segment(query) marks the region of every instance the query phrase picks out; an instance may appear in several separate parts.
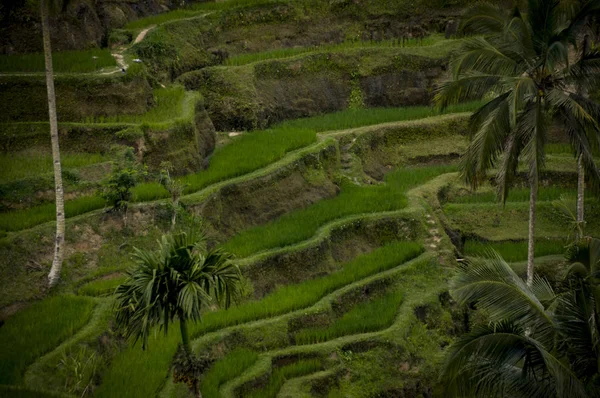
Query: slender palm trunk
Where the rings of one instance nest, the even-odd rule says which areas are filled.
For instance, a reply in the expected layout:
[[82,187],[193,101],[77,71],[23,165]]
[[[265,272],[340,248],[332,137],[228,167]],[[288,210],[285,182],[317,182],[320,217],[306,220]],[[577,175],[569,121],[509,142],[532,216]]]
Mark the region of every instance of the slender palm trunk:
[[528,252],[527,275],[527,285],[531,286],[533,282],[534,268],[535,239],[536,206],[538,191],[538,183],[537,178],[531,178],[530,187],[530,197],[529,220],[528,243]]
[[180,327],[183,347],[186,353],[189,355],[192,351],[190,343],[188,329],[186,320],[182,317],[180,317]]
[[577,203],[577,227],[578,225],[577,234],[577,239],[583,238],[584,210],[585,179],[585,171],[583,165],[583,161],[582,156],[579,156],[578,163],[578,180]]
[[[189,337],[189,334],[187,326],[187,322],[184,317],[180,314],[179,318],[180,320],[180,327],[182,340],[182,344],[185,352],[188,357],[193,360],[193,355]],[[194,377],[193,385],[191,386],[194,394],[197,398],[203,398],[199,387],[199,381],[196,374]]]
[[171,230],[174,230],[176,223],[177,212],[179,204],[179,197],[173,199],[173,212],[171,222]]
[[55,251],[52,266],[48,277],[49,287],[53,287],[59,282],[64,254],[65,228],[64,197],[60,156],[55,93],[53,74],[52,58],[48,9],[48,0],[40,1],[45,63],[50,128],[55,185],[56,205],[56,226]]

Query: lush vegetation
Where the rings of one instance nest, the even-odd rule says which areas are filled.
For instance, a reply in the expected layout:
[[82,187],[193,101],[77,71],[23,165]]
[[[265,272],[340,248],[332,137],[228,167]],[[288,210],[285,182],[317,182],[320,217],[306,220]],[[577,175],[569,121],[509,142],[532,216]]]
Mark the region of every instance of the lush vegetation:
[[[0,156],[0,181],[5,182],[34,177],[41,175],[52,173],[52,156],[48,153],[2,153]],[[76,153],[63,153],[61,157],[61,163],[63,170],[74,169],[99,163],[105,162],[111,160],[108,156],[100,154]]]
[[[504,260],[510,262],[518,262],[527,260],[528,250],[527,242],[524,241],[520,242],[504,241],[506,242],[484,242],[477,240],[466,240],[464,247],[464,254],[468,256],[487,256],[492,249],[501,255]],[[539,257],[564,253],[568,242],[558,240],[537,239],[535,247],[535,258]]]
[[421,119],[438,115],[443,114],[470,112],[476,109],[482,103],[476,102],[470,102],[462,104],[452,105],[441,111],[433,107],[422,106],[391,108],[370,108],[348,109],[337,112],[322,115],[283,122],[280,126],[292,128],[306,128],[321,132],[347,129],[390,122]]
[[112,278],[101,278],[97,279],[85,284],[76,290],[79,295],[94,296],[102,296],[109,295],[113,294],[116,288],[126,280],[126,276],[122,275]]
[[[77,73],[92,72],[104,68],[117,66],[115,59],[113,58],[109,49],[90,49],[92,50],[56,52],[52,54],[53,62],[53,68],[55,73]],[[0,55],[0,73],[22,73],[45,72],[45,65],[44,54],[39,53],[33,54],[5,55]]]
[[[535,277],[531,285],[525,283],[497,253],[490,253],[487,258],[474,259],[467,263],[450,282],[450,291],[455,300],[463,306],[474,302],[485,318],[468,333],[461,336],[449,349],[442,375],[446,395],[456,397],[505,394],[515,396],[548,397],[581,397],[596,396],[600,371],[598,364],[599,353],[597,348],[598,324],[591,320],[598,319],[597,303],[600,298],[600,291],[597,279],[591,276],[597,273],[600,262],[600,239],[588,239],[578,244],[574,264],[568,269],[566,282],[557,293],[545,279]],[[472,377],[476,373],[486,377]]]
[[298,345],[319,343],[343,336],[347,335],[364,333],[379,330],[389,326],[393,323],[400,305],[403,299],[403,294],[399,291],[394,291],[366,302],[357,305],[349,311],[343,314],[341,318],[337,319],[330,325],[326,327],[318,328],[304,329],[295,334],[294,338]]
[[28,308],[20,312],[8,320],[0,329],[0,341],[2,341],[2,349],[0,349],[0,384],[20,384],[25,370],[33,361],[54,348],[79,330],[90,319],[91,313],[95,305],[94,301],[88,298],[65,295],[59,295],[33,304]]
[[[397,242],[383,247],[365,255],[360,256],[342,266],[341,270],[323,277],[280,288],[258,301],[252,301],[233,307],[228,310],[208,313],[203,318],[203,322],[190,328],[191,334],[195,336],[229,326],[282,314],[307,307],[315,303],[324,296],[348,284],[374,274],[399,265],[419,255],[424,250],[418,243]],[[112,397],[116,394],[122,397],[153,395],[162,380],[177,346],[179,335],[171,330],[165,338],[153,338],[149,351],[143,351],[138,347],[132,347],[119,354],[104,377],[103,382],[96,394],[100,397]],[[134,367],[139,370],[132,374],[126,370]]]
[[211,367],[204,377],[201,386],[202,395],[207,398],[220,396],[219,391],[220,386],[226,382],[233,379],[241,374],[253,364],[255,363],[258,358],[257,352],[242,348],[238,348],[229,353],[214,364]]
[[401,209],[407,205],[406,190],[441,174],[454,170],[454,166],[440,166],[438,167],[406,168],[399,169],[387,175],[383,185],[365,186],[356,185],[350,182],[344,183],[340,194],[334,198],[318,202],[304,209],[291,212],[268,224],[250,229],[240,233],[225,244],[224,248],[242,257],[267,249],[286,246],[306,239],[314,235],[318,228],[330,221],[355,214],[381,212]]
[[[37,206],[22,210],[5,213],[0,213],[0,230],[9,231],[17,231],[30,228],[36,225],[51,221],[55,218],[55,207],[54,203],[48,203],[43,205]],[[65,201],[65,213],[67,218],[73,217],[95,210],[105,207],[105,201],[101,198],[97,196],[84,196],[79,198]]]
[[173,21],[201,16],[211,11],[227,10],[239,7],[248,7],[271,3],[285,3],[285,0],[228,0],[224,1],[210,1],[193,4],[185,8],[147,17],[130,22],[125,27],[128,29],[142,29],[154,25],[158,25]]
[[105,117],[101,116],[93,118],[86,118],[85,123],[114,123],[151,124],[162,123],[181,118],[187,115],[191,115],[194,100],[196,99],[196,95],[192,93],[186,93],[183,87],[179,86],[173,86],[165,88],[156,88],[153,92],[155,102],[154,106],[145,113],[140,115],[118,115]]
[[283,366],[274,370],[269,379],[268,383],[262,388],[253,391],[246,396],[253,398],[275,398],[285,381],[289,379],[317,372],[322,369],[322,361],[318,359],[304,359],[289,365]]
[[210,166],[206,171],[183,177],[180,181],[186,185],[185,192],[188,193],[197,191],[212,183],[245,174],[266,166],[279,160],[288,152],[308,145],[316,141],[315,132],[309,129],[293,128],[279,128],[268,130],[251,132],[235,138],[232,143],[217,150],[211,158]]
[[[251,172],[281,159],[288,152],[298,148],[306,146],[316,141],[315,131],[286,128],[277,129],[248,133],[234,139],[232,143],[216,150],[212,157],[209,168],[198,173],[185,176],[178,180],[185,185],[185,193],[193,193],[214,183]],[[0,213],[0,230],[9,231],[16,231],[28,228],[55,219],[55,207],[53,203],[42,205],[8,213]],[[65,202],[66,217],[72,217],[105,207],[106,202],[98,196],[85,196]],[[132,189],[132,201],[137,202],[168,198],[170,194],[158,183],[142,183]]]
[[432,35],[422,39],[411,39],[403,40],[399,39],[376,41],[348,41],[341,43],[316,46],[301,47],[283,48],[257,53],[250,53],[237,55],[229,58],[224,63],[229,66],[239,66],[251,63],[273,59],[279,59],[292,57],[297,55],[315,52],[334,52],[343,51],[356,48],[386,48],[427,46],[437,44],[444,38],[440,35]]
[[[498,196],[496,192],[492,191],[486,191],[484,192],[476,192],[466,195],[462,195],[451,199],[452,203],[462,203],[466,204],[487,203],[498,201]],[[554,186],[544,187],[540,188],[538,192],[538,201],[551,201],[559,199],[563,196],[568,195],[572,195],[575,190],[555,185]],[[510,191],[506,200],[508,202],[525,202],[529,201],[530,195],[530,188],[515,188]],[[588,195],[592,196],[589,192]]]

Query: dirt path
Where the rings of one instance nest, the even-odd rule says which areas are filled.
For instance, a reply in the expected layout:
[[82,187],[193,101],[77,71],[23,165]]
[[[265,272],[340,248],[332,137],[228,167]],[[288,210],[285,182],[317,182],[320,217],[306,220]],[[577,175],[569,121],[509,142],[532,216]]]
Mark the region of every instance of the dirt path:
[[133,44],[137,44],[143,40],[148,32],[156,27],[156,25],[153,25],[141,31],[136,38],[133,43]]

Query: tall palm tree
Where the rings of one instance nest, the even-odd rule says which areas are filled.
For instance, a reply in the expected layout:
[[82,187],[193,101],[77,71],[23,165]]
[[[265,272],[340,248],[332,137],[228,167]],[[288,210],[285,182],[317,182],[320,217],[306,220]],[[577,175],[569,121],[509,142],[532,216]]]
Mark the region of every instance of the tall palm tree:
[[592,149],[599,144],[597,135],[600,106],[577,92],[576,87],[597,82],[600,69],[600,52],[592,51],[578,54],[579,60],[574,63],[569,62],[569,54],[588,14],[600,11],[600,0],[589,0],[581,2],[550,0],[529,0],[526,16],[517,8],[507,11],[495,5],[485,3],[474,6],[466,15],[463,29],[481,35],[468,38],[451,61],[451,79],[441,84],[435,98],[439,106],[444,107],[452,103],[466,100],[487,99],[486,103],[472,115],[470,122],[471,142],[462,160],[462,176],[475,190],[493,167],[498,167],[497,181],[499,197],[505,202],[521,159],[526,163],[530,189],[529,223],[528,236],[529,241],[527,283],[533,284],[534,246],[537,195],[539,176],[545,162],[545,145],[549,124],[554,118],[564,125],[574,150],[580,157],[590,179],[597,184],[600,180],[600,174],[594,164]]
[[49,116],[54,175],[55,183],[56,225],[55,250],[52,265],[48,277],[49,287],[51,288],[57,284],[60,278],[61,271],[64,254],[65,232],[64,193],[63,187],[59,143],[55,93],[50,33],[49,12],[49,0],[40,0],[40,10],[43,39],[44,54]]
[[187,364],[191,364],[192,373],[178,379],[187,381],[197,397],[201,397],[198,382],[196,360],[191,347],[188,326],[189,321],[196,322],[201,320],[202,312],[211,303],[224,303],[227,308],[238,291],[240,276],[238,268],[230,262],[231,255],[219,250],[206,251],[204,235],[194,231],[163,236],[155,252],[136,249],[134,255],[137,265],[129,272],[127,280],[117,288],[116,320],[117,326],[123,330],[127,338],[136,341],[141,338],[143,350],[148,346],[148,338],[153,328],[159,326],[167,334],[169,325],[177,319],[179,323],[184,355]]
[[[442,373],[442,379],[447,397],[493,397],[502,396],[536,398],[596,396],[600,374],[597,355],[590,349],[597,340],[598,325],[588,321],[589,310],[592,300],[576,300],[573,289],[558,296],[544,279],[536,277],[531,285],[526,284],[496,252],[490,252],[488,258],[471,259],[450,282],[451,295],[462,305],[473,303],[489,317],[489,323],[478,326],[451,346]],[[587,365],[584,372],[581,364]]]
[[141,338],[143,350],[147,347],[149,334],[155,326],[160,326],[167,334],[169,323],[179,320],[183,348],[188,353],[192,353],[188,330],[188,321],[196,322],[201,320],[202,311],[211,303],[224,303],[227,308],[238,291],[240,276],[238,268],[230,260],[232,256],[220,250],[206,250],[204,235],[196,231],[165,235],[158,243],[158,249],[154,251],[135,249],[134,258],[138,264],[128,273],[128,279],[116,289],[117,307],[116,319],[118,326],[124,330],[127,338],[131,338],[135,341]]

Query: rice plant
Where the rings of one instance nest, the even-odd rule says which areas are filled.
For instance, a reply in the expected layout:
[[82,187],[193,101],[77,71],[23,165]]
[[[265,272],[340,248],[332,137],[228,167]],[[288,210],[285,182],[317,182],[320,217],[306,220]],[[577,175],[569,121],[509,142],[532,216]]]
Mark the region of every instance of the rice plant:
[[263,250],[279,247],[283,247],[309,238],[315,234],[319,227],[333,220],[354,214],[382,212],[403,209],[407,204],[406,191],[410,188],[423,183],[441,174],[455,170],[455,166],[441,166],[435,167],[402,168],[387,175],[383,185],[358,186],[349,182],[343,183],[341,193],[336,197],[320,201],[306,208],[288,213],[265,225],[255,227],[241,232],[225,244],[224,248],[240,257],[245,257]]
[[53,297],[34,303],[28,308],[19,312],[7,320],[0,330],[0,384],[20,384],[25,370],[33,361],[48,352],[75,333],[88,322],[95,304],[90,298],[62,295]]
[[[17,231],[33,227],[33,226],[54,220],[56,216],[55,209],[56,207],[54,203],[48,203],[42,205],[16,211],[5,213],[0,213],[0,231]],[[69,200],[65,202],[65,214],[67,218],[73,217],[82,214],[105,207],[105,201],[101,198],[97,196],[84,196],[76,199]]]
[[301,127],[314,130],[318,132],[330,131],[347,129],[390,122],[421,119],[438,115],[467,112],[472,112],[480,107],[482,103],[476,102],[462,103],[464,104],[451,105],[442,112],[433,107],[425,106],[404,107],[392,108],[371,108],[349,109],[317,116],[292,120],[281,123],[278,126],[290,128]]
[[[203,322],[192,326],[190,330],[193,336],[197,336],[226,327],[282,314],[311,306],[326,295],[346,285],[382,271],[392,268],[414,258],[424,251],[421,245],[411,242],[395,242],[358,257],[342,266],[341,270],[319,278],[279,288],[260,300],[247,302],[226,310],[207,313],[203,318]],[[143,352],[140,347],[129,347],[118,355],[103,377],[103,382],[95,393],[96,397],[111,397],[118,396],[122,398],[142,396],[150,396],[155,393],[164,378],[167,369],[180,341],[178,325],[173,326],[166,337],[157,333],[148,350]],[[129,371],[136,368],[136,372]]]
[[279,128],[269,130],[250,132],[235,138],[232,143],[218,149],[210,159],[210,164],[207,170],[181,177],[180,182],[186,186],[185,193],[195,192],[213,183],[249,173],[275,162],[284,157],[286,153],[302,147],[308,146],[316,141],[316,134],[313,130],[298,128]]
[[330,326],[318,328],[303,329],[295,334],[295,342],[299,345],[320,343],[346,335],[365,333],[380,330],[390,326],[394,321],[399,307],[403,299],[403,294],[399,291],[394,291],[360,304],[356,306],[346,313],[340,318],[335,320]]
[[[183,177],[179,180],[186,186],[185,190],[186,194],[192,193],[204,188],[211,184],[248,173],[268,165],[282,158],[288,152],[308,145],[316,141],[316,135],[314,131],[302,129],[281,128],[271,130],[251,132],[234,139],[232,143],[217,150],[211,158],[209,169]],[[8,213],[0,213],[0,230],[9,231],[16,231],[29,228],[55,219],[55,207],[53,202],[46,204]],[[86,196],[66,201],[66,216],[71,217],[105,207],[105,201],[97,196]],[[140,184],[133,189],[133,201],[138,202],[150,201],[169,197],[168,192],[159,184],[154,182]]]
[[94,280],[80,287],[76,292],[80,295],[91,296],[100,296],[111,295],[115,290],[117,286],[118,286],[126,280],[126,276],[125,275],[114,278],[107,279],[103,278]]
[[[117,65],[109,49],[93,49],[89,50],[75,51],[54,52],[52,55],[54,72],[59,73],[81,73],[92,72],[103,68],[116,67]],[[0,73],[26,73],[45,72],[45,61],[43,53],[29,53],[31,54],[9,55],[0,55]]]
[[[464,247],[464,254],[467,256],[484,256],[492,249],[498,252],[505,261],[510,262],[517,262],[527,260],[528,254],[528,245],[527,241],[523,241],[515,242],[511,241],[495,242],[485,242],[477,240],[466,240]],[[535,257],[564,254],[567,245],[566,241],[559,240],[539,239],[535,241],[534,252]]]
[[[0,181],[6,182],[35,177],[53,172],[52,154],[48,153],[4,153],[0,154]],[[63,153],[61,156],[61,162],[63,170],[70,169],[75,169],[94,164],[106,162],[110,160],[108,156],[100,154],[80,153]]]
[[225,1],[210,1],[192,4],[185,8],[175,10],[160,14],[139,19],[128,23],[124,28],[134,30],[146,28],[153,25],[159,25],[173,21],[200,16],[210,11],[220,11],[243,7],[250,7],[264,4],[287,3],[283,0],[229,0]]
[[130,115],[124,114],[111,116],[91,117],[85,118],[85,123],[122,123],[149,124],[164,123],[176,119],[183,118],[192,109],[192,102],[196,99],[196,94],[192,93],[186,93],[184,87],[175,85],[170,87],[154,89],[153,93],[155,105],[144,114],[136,115]]
[[286,380],[314,373],[323,369],[322,361],[318,359],[303,359],[291,364],[275,369],[272,373],[267,384],[262,388],[254,390],[244,396],[251,398],[275,398]]
[[229,353],[224,357],[216,362],[205,375],[200,387],[203,397],[208,398],[216,398],[220,397],[219,390],[220,386],[242,374],[247,369],[257,361],[258,355],[256,352],[242,348],[238,348]]
[[341,52],[358,48],[401,48],[406,47],[429,46],[436,44],[443,40],[443,35],[432,35],[422,39],[410,39],[406,40],[396,39],[377,41],[347,41],[335,44],[327,44],[316,46],[300,47],[282,48],[256,53],[247,53],[234,56],[227,59],[224,65],[231,66],[239,66],[261,61],[276,59],[283,59],[303,54],[321,52]]
[[[489,203],[498,202],[497,193],[494,191],[484,191],[456,197],[452,199],[452,203],[472,204],[483,203]],[[575,195],[576,193],[575,188],[567,188],[554,185],[555,186],[544,187],[540,187],[538,193],[538,201],[550,201],[558,199],[564,195]],[[530,190],[527,188],[512,188],[507,199],[508,202],[528,202],[530,198]],[[586,196],[592,194],[588,192]]]

